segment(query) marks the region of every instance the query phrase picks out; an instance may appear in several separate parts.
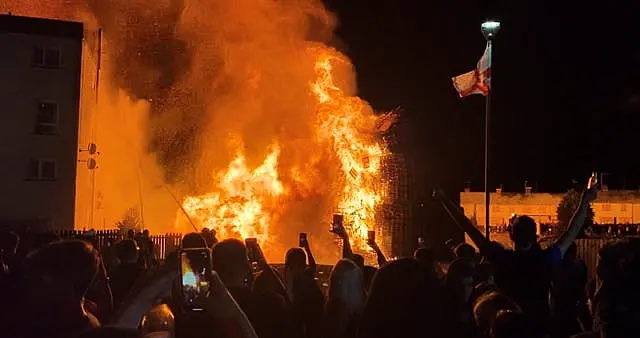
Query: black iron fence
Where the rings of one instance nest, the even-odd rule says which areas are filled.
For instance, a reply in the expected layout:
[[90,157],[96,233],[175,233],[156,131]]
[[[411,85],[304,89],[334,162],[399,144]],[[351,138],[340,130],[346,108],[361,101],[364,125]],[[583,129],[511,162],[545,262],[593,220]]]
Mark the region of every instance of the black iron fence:
[[[126,234],[118,230],[78,231],[80,230],[63,230],[54,232],[62,238],[84,238],[89,240],[101,251],[105,248],[118,241],[126,238]],[[158,234],[148,236],[154,245],[154,258],[159,261],[163,261],[169,253],[180,247],[182,238],[182,233],[167,233],[165,234]]]

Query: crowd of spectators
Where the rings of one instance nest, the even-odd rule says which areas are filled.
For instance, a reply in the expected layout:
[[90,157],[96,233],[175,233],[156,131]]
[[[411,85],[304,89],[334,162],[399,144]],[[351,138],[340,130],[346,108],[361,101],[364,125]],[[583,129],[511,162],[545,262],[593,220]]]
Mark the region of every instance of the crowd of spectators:
[[147,232],[126,234],[125,238],[105,246],[99,252],[91,236],[64,240],[53,234],[0,232],[1,337],[149,337],[206,338],[210,337],[319,338],[463,337],[496,338],[640,337],[640,241],[633,239],[619,240],[601,250],[596,282],[588,280],[586,266],[577,258],[574,240],[581,229],[589,203],[594,200],[597,190],[593,187],[586,190],[566,232],[547,248],[537,244],[536,223],[528,216],[518,216],[511,225],[510,233],[514,249],[510,250],[487,240],[441,191],[434,195],[476,246],[461,243],[452,249],[453,262],[439,262],[434,251],[424,246],[417,247],[413,256],[388,261],[373,239],[368,244],[377,255],[377,267],[366,265],[362,256],[353,252],[347,231],[339,225],[332,230],[343,240],[342,257],[333,267],[325,293],[316,279],[317,266],[308,239],[287,251],[283,271],[279,272],[268,263],[257,244],[230,238],[217,239],[215,231],[206,230],[184,236],[181,249],[200,249],[211,253],[209,292],[200,312],[183,307],[181,288],[181,261],[178,252],[170,253],[162,263],[154,259],[154,246]]

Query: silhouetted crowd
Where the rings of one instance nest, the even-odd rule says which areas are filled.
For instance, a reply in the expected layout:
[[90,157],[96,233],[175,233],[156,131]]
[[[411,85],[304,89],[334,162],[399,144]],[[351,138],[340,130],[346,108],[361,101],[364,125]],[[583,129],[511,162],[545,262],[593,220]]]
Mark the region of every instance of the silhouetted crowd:
[[[510,231],[515,250],[510,250],[486,239],[441,191],[434,194],[453,219],[472,239],[476,247],[463,243],[452,248],[453,261],[438,261],[435,251],[422,245],[410,257],[387,260],[373,239],[368,243],[377,255],[379,268],[366,265],[362,256],[352,252],[347,231],[341,226],[334,227],[333,232],[343,239],[342,258],[333,266],[326,291],[318,284],[316,265],[309,241],[301,237],[300,245],[287,251],[283,271],[278,271],[267,262],[258,243],[233,239],[217,239],[214,231],[185,234],[179,251],[170,253],[162,263],[154,259],[154,246],[147,232],[126,234],[125,239],[104,246],[100,253],[91,236],[72,239],[62,239],[53,234],[19,234],[3,231],[0,236],[1,337],[160,337],[195,338],[241,337],[280,338],[468,337],[495,338],[640,337],[640,240],[625,239],[610,244],[601,250],[596,282],[589,280],[586,265],[576,257],[575,238],[581,229],[586,209],[598,190],[594,186],[586,191],[566,233],[545,249],[537,245],[536,224],[530,217],[520,216],[513,220]],[[210,268],[206,277],[204,301],[197,310],[186,307],[181,290],[186,279],[180,251],[198,249],[210,254]]]

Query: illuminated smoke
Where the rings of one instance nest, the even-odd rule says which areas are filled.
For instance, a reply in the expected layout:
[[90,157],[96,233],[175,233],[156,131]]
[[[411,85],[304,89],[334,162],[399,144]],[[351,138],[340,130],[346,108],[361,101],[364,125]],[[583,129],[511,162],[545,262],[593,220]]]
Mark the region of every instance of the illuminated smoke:
[[[104,29],[102,89],[105,93],[94,113],[99,122],[92,125],[81,124],[81,131],[90,129],[102,151],[97,189],[105,196],[101,214],[107,228],[127,209],[144,203],[145,223],[157,231],[166,231],[173,226],[177,206],[158,185],[167,183],[178,196],[209,193],[217,188],[214,176],[241,153],[249,168],[259,167],[276,143],[279,147],[278,172],[289,198],[277,216],[278,224],[270,235],[287,247],[296,246],[297,231],[310,232],[312,241],[332,252],[318,255],[333,258],[338,254],[327,232],[331,211],[337,207],[344,189],[341,163],[327,145],[327,140],[318,139],[317,102],[310,88],[316,79],[315,65],[318,54],[309,52],[309,47],[315,45],[324,47],[333,40],[334,18],[318,0],[245,0],[103,0],[43,1],[5,0],[0,6],[0,11],[23,15],[81,21],[86,23],[88,33],[85,39],[94,58],[97,52],[95,39],[97,27]],[[348,60],[334,66],[334,80],[346,96],[356,94],[355,74]],[[144,184],[141,198],[131,191]],[[365,110],[372,117],[371,108]]]

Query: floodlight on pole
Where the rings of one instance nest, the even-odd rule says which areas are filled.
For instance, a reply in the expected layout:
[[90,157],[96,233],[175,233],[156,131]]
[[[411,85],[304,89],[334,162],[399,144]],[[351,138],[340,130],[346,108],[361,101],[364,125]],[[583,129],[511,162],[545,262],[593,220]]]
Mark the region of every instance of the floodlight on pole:
[[499,32],[500,28],[500,22],[498,21],[489,20],[484,22],[481,25],[481,29],[485,39],[490,40]]

